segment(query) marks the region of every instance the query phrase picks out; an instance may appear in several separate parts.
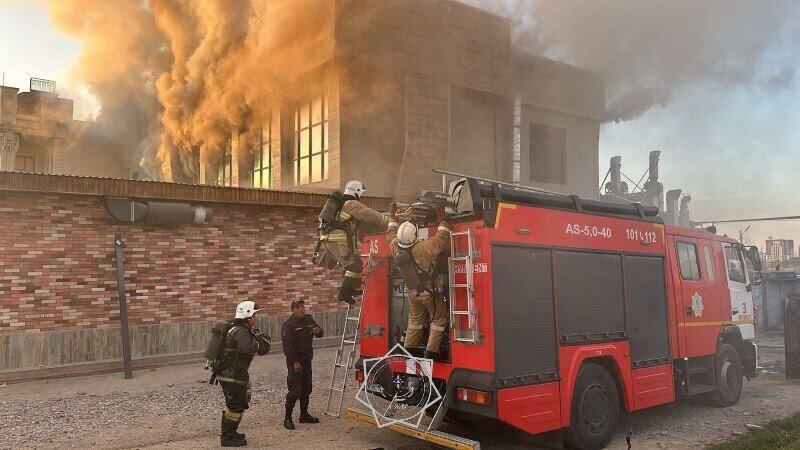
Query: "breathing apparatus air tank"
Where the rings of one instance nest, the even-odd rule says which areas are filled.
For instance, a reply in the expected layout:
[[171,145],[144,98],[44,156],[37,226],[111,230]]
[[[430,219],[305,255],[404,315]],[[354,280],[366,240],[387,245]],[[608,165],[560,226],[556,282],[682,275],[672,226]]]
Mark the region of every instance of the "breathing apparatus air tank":
[[230,322],[223,320],[216,320],[211,329],[211,333],[204,355],[207,362],[207,368],[210,366],[221,356],[227,336],[228,331],[230,326]]

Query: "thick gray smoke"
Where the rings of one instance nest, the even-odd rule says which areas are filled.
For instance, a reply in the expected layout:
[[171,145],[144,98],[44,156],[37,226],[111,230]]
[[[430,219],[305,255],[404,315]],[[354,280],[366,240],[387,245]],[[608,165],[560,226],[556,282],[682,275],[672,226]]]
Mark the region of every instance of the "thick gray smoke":
[[769,88],[785,88],[792,79],[800,58],[798,54],[768,55],[768,47],[776,40],[800,40],[800,2],[792,0],[529,0],[462,0],[467,3],[514,19],[512,39],[516,50],[546,56],[598,72],[606,81],[608,120],[621,121],[637,117],[655,105],[664,105],[669,101],[675,89],[691,82],[707,82],[725,87],[738,84],[759,85]]

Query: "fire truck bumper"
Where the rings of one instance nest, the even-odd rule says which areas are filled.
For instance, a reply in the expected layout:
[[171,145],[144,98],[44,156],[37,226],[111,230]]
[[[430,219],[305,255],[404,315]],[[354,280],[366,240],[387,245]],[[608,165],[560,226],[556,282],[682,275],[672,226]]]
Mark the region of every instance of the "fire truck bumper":
[[[430,430],[418,429],[399,423],[386,426],[387,429],[428,442],[433,443],[448,448],[460,450],[480,450],[480,442],[436,430]],[[347,417],[363,422],[376,425],[375,418],[368,412],[354,408],[349,408],[346,413]]]

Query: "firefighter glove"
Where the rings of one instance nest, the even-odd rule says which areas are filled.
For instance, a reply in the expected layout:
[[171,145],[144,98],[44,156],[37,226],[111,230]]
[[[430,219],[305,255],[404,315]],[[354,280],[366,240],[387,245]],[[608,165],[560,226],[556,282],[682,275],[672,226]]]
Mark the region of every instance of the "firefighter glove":
[[297,373],[301,372],[302,368],[302,366],[300,362],[296,362],[293,364],[293,368],[296,373]]

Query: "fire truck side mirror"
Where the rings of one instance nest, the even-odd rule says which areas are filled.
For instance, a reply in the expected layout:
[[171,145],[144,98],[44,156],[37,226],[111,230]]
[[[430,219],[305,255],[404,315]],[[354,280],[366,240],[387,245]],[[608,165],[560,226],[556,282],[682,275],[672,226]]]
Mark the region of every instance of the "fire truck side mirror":
[[748,246],[747,249],[747,254],[752,261],[754,270],[759,271],[759,273],[762,269],[762,265],[760,257],[759,249],[755,246]]

